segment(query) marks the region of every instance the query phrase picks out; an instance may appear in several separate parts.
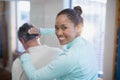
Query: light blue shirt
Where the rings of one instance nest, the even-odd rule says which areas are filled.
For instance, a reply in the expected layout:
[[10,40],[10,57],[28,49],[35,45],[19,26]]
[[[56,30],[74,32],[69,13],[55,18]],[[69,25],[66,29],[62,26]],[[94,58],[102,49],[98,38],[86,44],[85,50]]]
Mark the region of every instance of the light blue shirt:
[[57,57],[47,65],[44,67],[37,70],[36,69],[31,62],[30,57],[30,55],[28,54],[23,54],[20,59],[21,59],[21,62],[24,69],[26,73],[30,80],[50,80],[54,79],[59,80],[97,80],[98,72],[98,67],[97,63],[96,54],[93,48],[86,40],[79,36],[80,37],[78,37],[71,42],[65,46],[64,47],[64,51]]

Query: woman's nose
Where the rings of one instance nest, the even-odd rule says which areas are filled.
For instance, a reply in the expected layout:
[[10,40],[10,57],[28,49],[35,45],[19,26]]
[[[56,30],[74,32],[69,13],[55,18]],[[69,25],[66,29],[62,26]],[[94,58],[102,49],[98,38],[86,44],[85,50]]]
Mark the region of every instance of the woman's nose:
[[58,35],[62,35],[63,31],[60,29],[56,31],[57,36]]

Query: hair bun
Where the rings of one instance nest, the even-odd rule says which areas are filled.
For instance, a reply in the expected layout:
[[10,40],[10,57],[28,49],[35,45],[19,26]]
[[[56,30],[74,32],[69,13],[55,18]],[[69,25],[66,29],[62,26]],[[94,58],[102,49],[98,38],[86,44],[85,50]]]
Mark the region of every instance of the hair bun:
[[80,6],[75,6],[74,9],[81,17],[82,11],[82,10]]

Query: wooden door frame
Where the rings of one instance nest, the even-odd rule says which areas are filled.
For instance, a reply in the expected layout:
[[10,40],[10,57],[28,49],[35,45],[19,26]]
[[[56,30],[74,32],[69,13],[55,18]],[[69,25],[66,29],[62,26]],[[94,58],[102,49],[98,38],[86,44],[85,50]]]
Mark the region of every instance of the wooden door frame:
[[115,27],[115,31],[114,44],[114,53],[113,57],[114,55],[113,66],[113,73],[112,80],[115,80],[116,75],[116,71],[117,59],[118,45],[118,28],[120,24],[120,0],[116,0],[116,16]]
[[3,67],[6,67],[7,66],[8,56],[8,49],[7,42],[8,44],[7,40],[8,42],[7,35],[7,31],[6,22],[5,15],[6,17],[5,12],[5,1],[0,1],[0,20],[2,28],[2,61]]

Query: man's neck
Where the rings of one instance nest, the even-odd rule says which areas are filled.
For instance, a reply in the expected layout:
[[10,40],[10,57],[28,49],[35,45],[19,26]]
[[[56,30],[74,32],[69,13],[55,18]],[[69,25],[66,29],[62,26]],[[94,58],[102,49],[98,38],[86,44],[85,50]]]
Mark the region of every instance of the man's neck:
[[29,48],[40,46],[40,44],[38,44],[30,46],[25,49],[25,52],[29,53]]

